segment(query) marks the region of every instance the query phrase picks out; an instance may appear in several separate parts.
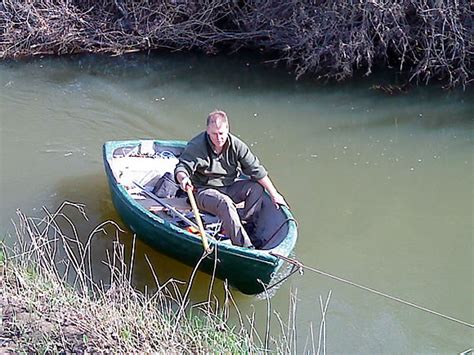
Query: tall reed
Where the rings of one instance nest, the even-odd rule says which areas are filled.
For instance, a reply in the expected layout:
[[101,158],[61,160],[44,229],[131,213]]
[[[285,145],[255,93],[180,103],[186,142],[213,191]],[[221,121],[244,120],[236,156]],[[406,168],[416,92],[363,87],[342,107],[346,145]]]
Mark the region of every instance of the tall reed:
[[[155,279],[154,292],[141,292],[133,287],[132,280],[135,251],[135,239],[132,244],[131,260],[126,260],[124,246],[119,241],[120,228],[115,222],[109,221],[99,224],[85,239],[81,237],[67,210],[72,208],[87,219],[83,205],[65,202],[53,213],[44,208],[45,217],[41,219],[31,218],[18,211],[19,222],[16,228],[17,242],[13,248],[2,243],[0,250],[0,265],[2,294],[0,301],[2,319],[0,351],[9,352],[102,352],[135,353],[139,352],[182,353],[263,353],[270,351],[279,353],[296,352],[296,295],[292,296],[289,321],[282,337],[269,338],[270,310],[270,301],[268,297],[267,331],[263,340],[257,331],[255,314],[242,315],[228,286],[224,282],[225,294],[222,304],[212,293],[212,281],[207,301],[196,305],[191,304],[189,295],[199,264],[194,269],[188,282],[171,279],[161,285],[151,263],[147,258]],[[91,249],[93,238],[99,233],[111,233],[114,241],[104,263],[109,270],[107,282],[98,281],[92,266]],[[232,325],[229,316],[231,312],[237,313],[238,325]],[[279,315],[275,312],[282,330],[285,326]],[[311,347],[305,347],[305,353],[315,348],[313,337]]]

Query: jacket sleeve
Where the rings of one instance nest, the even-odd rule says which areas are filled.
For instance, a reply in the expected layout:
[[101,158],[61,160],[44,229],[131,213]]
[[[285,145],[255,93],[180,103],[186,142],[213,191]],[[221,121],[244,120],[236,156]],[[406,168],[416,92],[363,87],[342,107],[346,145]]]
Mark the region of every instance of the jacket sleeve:
[[239,162],[243,173],[249,177],[254,180],[259,180],[267,176],[267,172],[265,168],[261,164],[256,156],[254,155],[246,144],[240,141],[238,149]]
[[190,176],[192,175],[195,169],[194,168],[195,164],[196,163],[191,160],[182,160],[182,157],[180,157],[180,159],[178,163],[175,168],[174,172],[175,180],[178,173],[179,172],[183,172]]
[[196,145],[192,142],[189,142],[185,149],[179,158],[179,162],[177,164],[175,168],[174,174],[176,180],[176,174],[179,172],[183,172],[190,176],[192,176],[196,170],[198,166],[200,158],[198,158],[197,149]]
[[176,180],[176,173],[183,172],[190,176],[193,183],[198,182],[194,180],[196,171],[199,171],[207,168],[209,164],[208,159],[208,153],[206,143],[206,133],[202,132],[188,142],[188,144],[179,158],[179,162],[177,164],[175,168],[174,174]]

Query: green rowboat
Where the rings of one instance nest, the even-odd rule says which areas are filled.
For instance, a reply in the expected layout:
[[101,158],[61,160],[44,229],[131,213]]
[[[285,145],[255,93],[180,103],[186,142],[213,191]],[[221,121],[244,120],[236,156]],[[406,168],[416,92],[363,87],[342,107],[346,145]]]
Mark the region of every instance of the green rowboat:
[[[184,141],[129,140],[106,142],[103,147],[104,164],[114,206],[124,223],[143,241],[159,251],[191,266],[195,266],[203,254],[203,246],[199,235],[193,233],[183,225],[183,221],[169,210],[175,210],[182,214],[188,213],[190,209],[185,198],[174,198],[160,199],[168,208],[164,207],[137,186],[142,186],[148,191],[152,190],[158,179],[167,172],[172,172],[182,151],[186,145]],[[209,245],[213,248],[217,248],[217,260],[215,276],[223,280],[228,280],[229,284],[246,294],[256,294],[265,290],[282,264],[282,260],[273,254],[281,255],[287,257],[294,247],[297,239],[297,230],[296,223],[289,209],[283,206],[277,210],[266,194],[255,233],[263,244],[258,250],[239,247],[231,244],[229,240],[220,241],[216,238],[208,238]],[[216,249],[200,263],[200,269],[210,274],[214,273]]]

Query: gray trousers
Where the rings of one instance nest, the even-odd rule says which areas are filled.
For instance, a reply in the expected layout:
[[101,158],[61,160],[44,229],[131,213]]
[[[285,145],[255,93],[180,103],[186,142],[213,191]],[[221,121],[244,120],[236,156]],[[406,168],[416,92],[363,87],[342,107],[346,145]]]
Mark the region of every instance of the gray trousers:
[[[233,244],[246,247],[252,246],[250,239],[241,222],[254,223],[258,220],[258,215],[262,206],[264,189],[258,182],[250,180],[238,180],[231,185],[226,187],[222,187],[202,188],[198,189],[196,198],[198,207],[204,211],[216,215],[222,222],[222,227],[225,233],[230,237]],[[243,209],[237,210],[236,204],[245,201]]]

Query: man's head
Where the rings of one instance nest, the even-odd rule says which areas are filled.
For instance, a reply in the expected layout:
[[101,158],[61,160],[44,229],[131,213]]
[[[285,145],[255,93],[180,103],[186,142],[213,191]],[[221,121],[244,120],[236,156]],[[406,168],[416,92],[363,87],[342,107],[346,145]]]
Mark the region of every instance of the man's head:
[[224,111],[219,111],[217,110],[212,112],[208,115],[207,122],[207,133],[210,139],[214,146],[218,149],[222,149],[227,140],[229,132],[229,127],[227,115]]

